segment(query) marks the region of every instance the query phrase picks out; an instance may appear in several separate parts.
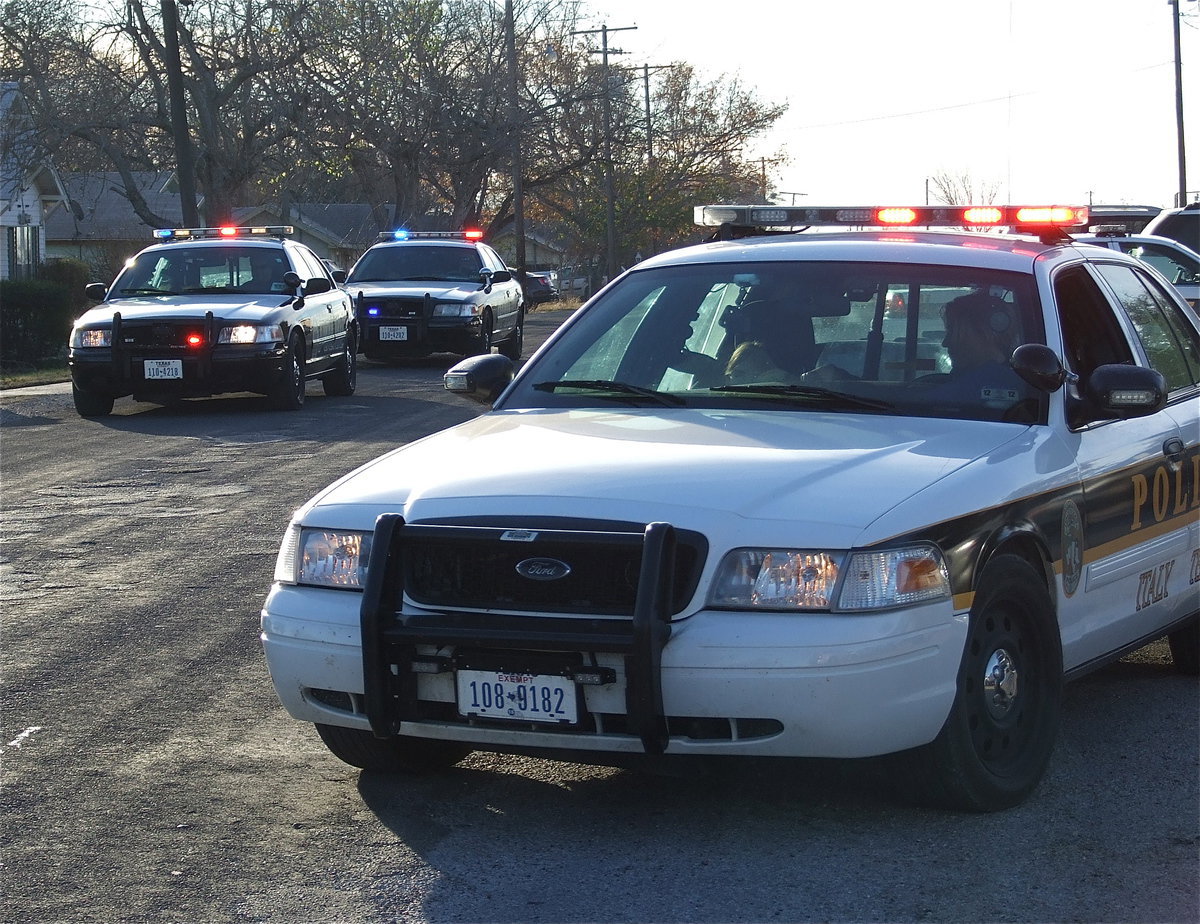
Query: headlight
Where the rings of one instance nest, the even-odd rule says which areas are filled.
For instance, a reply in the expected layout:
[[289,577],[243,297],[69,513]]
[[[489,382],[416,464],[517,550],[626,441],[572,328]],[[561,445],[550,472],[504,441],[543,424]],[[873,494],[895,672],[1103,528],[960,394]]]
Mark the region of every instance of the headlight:
[[283,338],[281,326],[277,325],[238,325],[223,327],[219,332],[217,342],[221,344],[248,344],[282,342]]
[[71,344],[72,348],[103,347],[111,347],[111,329],[95,329],[75,328],[72,333]]
[[472,317],[477,313],[477,306],[472,303],[436,303],[433,308],[432,316],[445,318]]
[[727,554],[718,569],[709,602],[713,607],[785,610],[873,611],[948,598],[949,580],[946,566],[937,547],[923,545],[891,550],[849,553],[783,549],[737,549]]
[[361,590],[365,582],[372,536],[372,532],[346,531],[301,527],[293,523],[287,530],[277,558],[274,578],[278,582]]
[[718,569],[710,600],[711,605],[721,607],[783,609],[828,609],[839,574],[839,562],[827,552],[778,549],[738,549],[727,554]]

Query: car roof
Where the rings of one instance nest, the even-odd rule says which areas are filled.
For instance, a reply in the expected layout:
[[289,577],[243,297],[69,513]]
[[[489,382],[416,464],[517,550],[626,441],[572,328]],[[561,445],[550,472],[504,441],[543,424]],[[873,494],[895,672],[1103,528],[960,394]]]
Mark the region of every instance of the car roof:
[[697,263],[772,260],[922,263],[1000,269],[1030,273],[1034,261],[1059,254],[1078,257],[1082,255],[1067,244],[1048,244],[1023,235],[957,232],[880,230],[876,231],[814,232],[746,237],[735,240],[706,243],[660,254],[639,264],[637,268]]
[[182,239],[162,242],[150,245],[141,252],[146,252],[162,250],[169,251],[190,248],[218,249],[235,245],[239,247],[253,247],[271,249],[280,249],[296,242],[275,238],[266,238],[258,236],[204,238]]
[[1172,238],[1160,235],[1146,234],[1121,234],[1107,235],[1090,233],[1079,235],[1071,235],[1075,240],[1086,243],[1100,242],[1107,243],[1115,241],[1127,241],[1135,243],[1151,243],[1160,245],[1167,248],[1181,251],[1200,261],[1200,255],[1193,251],[1183,243]]
[[424,246],[447,247],[466,248],[475,249],[484,242],[478,241],[416,237],[404,239],[379,241],[372,245],[370,249],[389,247],[400,247],[418,245]]

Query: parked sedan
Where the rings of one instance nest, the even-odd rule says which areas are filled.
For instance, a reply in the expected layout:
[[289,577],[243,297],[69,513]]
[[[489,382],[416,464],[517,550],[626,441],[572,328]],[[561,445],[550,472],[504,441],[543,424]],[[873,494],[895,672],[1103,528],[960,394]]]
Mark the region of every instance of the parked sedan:
[[1152,235],[1127,235],[1117,231],[1102,231],[1098,233],[1073,236],[1080,242],[1090,243],[1127,253],[1142,260],[1155,268],[1169,281],[1173,284],[1194,308],[1200,307],[1200,255],[1177,241],[1167,237]]
[[336,285],[325,265],[308,247],[288,239],[290,226],[255,228],[172,229],[155,232],[161,243],[146,248],[129,262],[110,286],[94,282],[87,287],[88,295],[100,303],[78,318],[70,337],[69,363],[75,407],[82,417],[109,415],[116,399],[130,394],[136,400],[168,402],[184,398],[243,391],[264,393],[281,409],[297,409],[304,404],[307,381],[321,379],[326,395],[352,395],[356,386],[357,329],[349,296]]
[[[677,757],[890,757],[897,784],[930,803],[983,812],[1015,806],[1032,792],[1052,759],[1064,682],[1165,635],[1181,672],[1199,671],[1200,318],[1155,270],[1128,255],[1071,241],[1082,208],[792,208],[701,206],[696,219],[715,229],[714,242],[654,256],[594,295],[520,371],[506,356],[470,356],[445,373],[446,388],[491,408],[457,427],[397,448],[328,486],[293,514],[260,619],[267,664],[281,703],[345,762],[378,772],[452,766],[473,749],[606,762]],[[922,225],[1008,225],[1032,211],[1046,223],[1038,237],[917,231]],[[884,224],[885,230],[779,234],[779,226]],[[887,312],[888,293],[904,293],[904,315]]]
[[553,301],[559,299],[559,293],[552,274],[544,272],[510,270],[521,283],[524,293],[526,306],[530,306]]
[[362,351],[370,359],[394,359],[447,352],[469,355],[490,353],[494,345],[513,360],[520,357],[523,347],[524,296],[520,285],[495,251],[469,232],[409,232],[404,230],[381,235],[381,242],[368,249],[350,270],[343,287],[353,296],[358,321],[362,331]]

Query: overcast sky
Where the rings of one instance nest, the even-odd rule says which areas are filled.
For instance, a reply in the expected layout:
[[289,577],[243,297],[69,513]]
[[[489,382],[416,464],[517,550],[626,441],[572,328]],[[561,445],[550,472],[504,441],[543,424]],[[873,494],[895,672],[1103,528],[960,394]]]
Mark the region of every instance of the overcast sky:
[[[609,48],[629,52],[609,60],[629,66],[690,61],[704,79],[737,78],[763,100],[788,104],[788,111],[754,156],[783,148],[791,162],[768,178],[770,189],[796,194],[796,204],[924,203],[927,177],[940,171],[969,174],[977,186],[996,185],[997,201],[1170,205],[1178,188],[1178,171],[1172,7],[1164,0],[704,0],[586,0],[585,24],[609,26]],[[1188,191],[1200,188],[1200,2],[1180,0]]]

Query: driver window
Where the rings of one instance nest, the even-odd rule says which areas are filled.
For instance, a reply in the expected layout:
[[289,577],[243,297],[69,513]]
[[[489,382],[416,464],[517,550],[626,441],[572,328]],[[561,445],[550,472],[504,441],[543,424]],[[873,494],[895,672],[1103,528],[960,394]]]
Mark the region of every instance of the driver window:
[[1128,343],[1116,319],[1112,307],[1097,283],[1083,266],[1072,266],[1060,272],[1054,282],[1055,298],[1058,305],[1064,346],[1064,363],[1072,371],[1085,379],[1100,364],[1133,363],[1133,357]]

